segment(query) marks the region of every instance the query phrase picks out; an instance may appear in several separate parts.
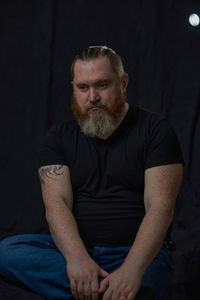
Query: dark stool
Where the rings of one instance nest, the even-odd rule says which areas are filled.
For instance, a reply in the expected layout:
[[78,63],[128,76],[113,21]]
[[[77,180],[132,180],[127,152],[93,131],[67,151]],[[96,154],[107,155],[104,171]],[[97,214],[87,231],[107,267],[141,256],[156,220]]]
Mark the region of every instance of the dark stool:
[[19,284],[20,285],[15,285],[10,282],[6,280],[0,276],[0,300],[41,300],[45,300],[43,297],[29,290],[23,286]]
[[146,286],[142,286],[140,290],[135,298],[135,300],[155,300],[155,295],[153,290],[152,289],[152,288]]

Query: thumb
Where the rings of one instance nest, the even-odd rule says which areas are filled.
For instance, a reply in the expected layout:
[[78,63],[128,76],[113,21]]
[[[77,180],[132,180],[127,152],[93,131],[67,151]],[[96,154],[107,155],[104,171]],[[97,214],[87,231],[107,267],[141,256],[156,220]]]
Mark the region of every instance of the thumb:
[[104,278],[108,276],[110,274],[101,268],[99,270],[99,276]]
[[108,278],[105,278],[102,282],[101,280],[99,291],[99,293],[104,293],[107,288],[109,284],[109,282]]

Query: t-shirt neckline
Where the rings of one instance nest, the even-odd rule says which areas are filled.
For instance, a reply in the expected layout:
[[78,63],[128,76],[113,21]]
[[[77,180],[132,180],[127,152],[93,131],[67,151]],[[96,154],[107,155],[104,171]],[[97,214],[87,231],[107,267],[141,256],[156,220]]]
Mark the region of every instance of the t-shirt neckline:
[[120,134],[120,133],[126,125],[130,117],[131,113],[133,110],[133,109],[132,105],[129,104],[128,110],[124,118],[120,124],[117,128],[108,138],[104,139],[103,139],[99,137],[89,137],[89,139],[91,139],[95,142],[105,144],[103,143],[108,143],[108,141],[112,140],[116,135]]

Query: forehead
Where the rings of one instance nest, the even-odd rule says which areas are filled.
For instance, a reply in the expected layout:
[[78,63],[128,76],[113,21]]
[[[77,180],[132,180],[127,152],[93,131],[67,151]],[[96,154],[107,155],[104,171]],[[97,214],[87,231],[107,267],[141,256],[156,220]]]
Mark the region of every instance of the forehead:
[[77,60],[74,66],[74,81],[77,82],[96,81],[102,79],[109,79],[113,77],[117,76],[115,72],[113,70],[109,60],[107,57],[101,57],[87,61]]

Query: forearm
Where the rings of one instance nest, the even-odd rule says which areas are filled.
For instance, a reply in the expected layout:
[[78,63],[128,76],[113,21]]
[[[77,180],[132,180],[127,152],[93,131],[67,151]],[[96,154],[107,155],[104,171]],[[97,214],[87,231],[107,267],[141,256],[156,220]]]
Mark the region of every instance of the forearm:
[[131,266],[132,269],[136,271],[138,275],[142,277],[145,271],[162,246],[164,240],[168,229],[173,217],[173,212],[172,210],[167,213],[163,209],[158,211],[158,210],[151,209],[145,216],[141,224],[137,234],[136,238],[124,263],[124,266]]
[[164,238],[171,219],[172,213],[168,214],[164,210],[159,212],[152,209],[151,208],[145,216],[142,222],[135,240],[133,245],[130,250],[128,255],[123,263],[120,268],[113,272],[106,278],[101,282],[100,289],[101,293],[105,292],[103,299],[111,299],[109,295],[112,295],[112,299],[122,299],[119,297],[123,295],[123,299],[134,299],[139,290],[141,286],[143,274],[159,250],[162,244]]
[[144,201],[146,213],[138,231],[136,238],[124,264],[128,267],[129,263],[139,276],[142,276],[145,271],[155,256],[156,256],[160,249],[172,220],[174,213],[175,202],[181,185],[183,169],[181,164],[170,164],[172,165],[167,165],[149,168],[145,172],[145,178]]
[[64,201],[60,200],[58,205],[51,207],[46,207],[46,218],[49,225],[50,231],[55,242],[58,248],[65,258],[67,260],[68,259],[79,257],[79,258],[83,257],[88,256],[86,249],[82,240],[81,239],[77,225],[76,221],[71,211],[68,207]]
[[39,173],[42,185],[42,192],[46,213],[46,217],[51,233],[56,245],[67,261],[66,270],[70,282],[70,286],[72,294],[75,299],[91,298],[97,300],[99,287],[98,278],[108,276],[108,273],[101,269],[89,255],[80,236],[76,221],[72,213],[73,203],[73,194],[69,169],[67,166],[57,165],[43,166],[39,169]]

